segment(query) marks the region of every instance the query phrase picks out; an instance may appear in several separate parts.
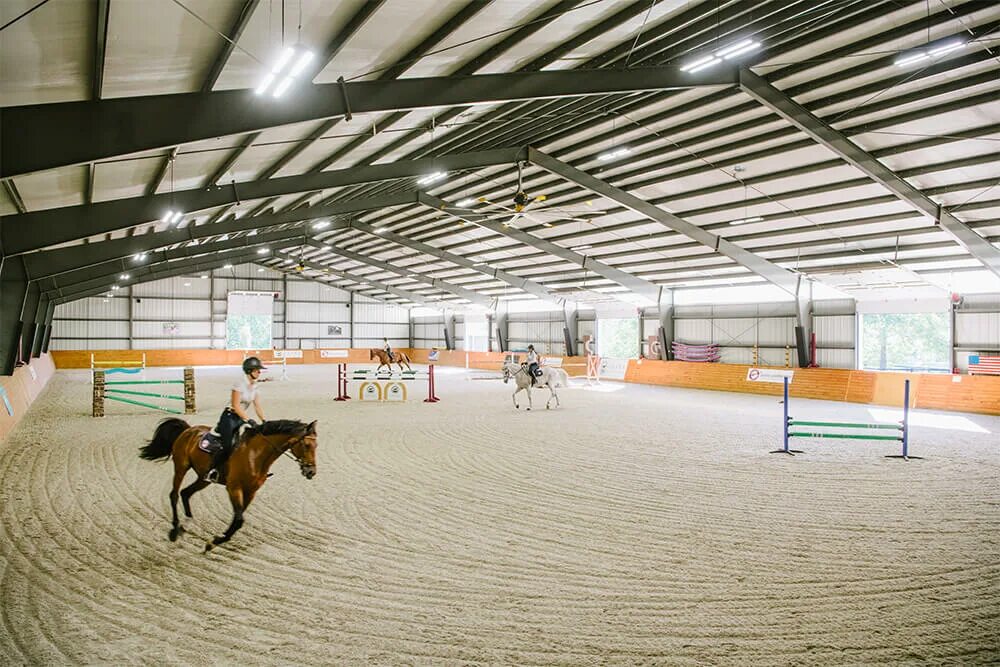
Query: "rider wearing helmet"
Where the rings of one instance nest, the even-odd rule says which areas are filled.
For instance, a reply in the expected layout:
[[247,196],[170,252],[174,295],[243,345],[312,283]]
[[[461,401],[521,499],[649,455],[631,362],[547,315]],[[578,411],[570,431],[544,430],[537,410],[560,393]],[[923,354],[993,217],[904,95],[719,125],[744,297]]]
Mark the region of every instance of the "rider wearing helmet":
[[242,425],[248,423],[252,426],[257,425],[248,415],[247,411],[252,403],[257,417],[263,422],[265,418],[260,404],[257,385],[260,380],[261,371],[265,368],[258,357],[248,357],[243,361],[242,368],[244,376],[233,384],[230,395],[230,404],[223,411],[214,432],[222,440],[222,448],[213,459],[213,465],[205,477],[210,481],[219,481],[219,469],[231,453],[234,435]]
[[389,361],[391,364],[394,360],[394,356],[389,343],[387,337],[383,338],[384,345],[383,350],[387,355]]
[[527,352],[526,362],[528,365],[528,373],[531,380],[531,385],[536,384],[536,375],[539,365],[539,357],[533,345],[528,345]]

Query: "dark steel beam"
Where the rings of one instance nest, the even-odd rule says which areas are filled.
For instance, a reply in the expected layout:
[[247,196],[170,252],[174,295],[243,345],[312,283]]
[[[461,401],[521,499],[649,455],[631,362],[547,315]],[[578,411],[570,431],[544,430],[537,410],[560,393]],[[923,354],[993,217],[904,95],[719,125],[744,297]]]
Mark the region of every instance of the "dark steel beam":
[[301,246],[307,235],[299,229],[241,237],[219,242],[186,246],[148,253],[146,261],[140,265],[131,264],[124,260],[115,260],[94,265],[36,281],[44,291],[51,291],[63,287],[78,285],[88,285],[88,281],[100,281],[93,285],[121,283],[132,279],[120,279],[120,275],[125,274],[132,276],[137,272],[141,273],[143,269],[165,262],[248,247],[258,247],[272,243],[280,244],[288,241]]
[[414,303],[430,307],[440,307],[440,303],[430,301],[422,295],[390,285],[366,276],[360,276],[312,261],[300,259],[293,257],[286,257],[298,262],[302,266],[359,283],[367,283],[383,291]]
[[[318,57],[314,59],[314,63],[306,73],[306,77],[311,81],[327,66],[346,43],[367,21],[382,4],[385,0],[367,0]],[[342,119],[335,118],[326,121],[313,131],[307,139],[299,143],[295,147],[279,160],[279,164],[269,173],[265,172],[258,178],[268,178],[307,147],[313,141],[321,137]],[[206,185],[216,184],[228,170],[262,133],[259,131],[248,134],[240,146],[231,153],[225,161],[206,181]]]
[[528,155],[529,162],[619,204],[695,241],[731,259],[794,296],[798,294],[799,276],[756,255],[717,235],[712,233],[642,199],[535,149],[529,148]]
[[[346,223],[348,227],[427,255],[441,259],[501,281],[511,286],[560,305],[564,300],[536,282],[493,267],[486,262],[475,262],[467,258],[387,230],[377,231],[372,226],[356,220]],[[423,200],[441,211],[446,206],[445,202],[423,192]],[[452,216],[467,222],[474,223],[472,219],[452,210],[444,211]]]
[[[243,252],[241,253],[226,253],[209,258],[197,258],[175,262],[167,266],[159,266],[142,273],[133,284],[143,283],[161,279],[220,268],[228,263],[240,263],[253,262],[256,257],[256,252]],[[76,289],[70,287],[46,294],[51,304],[62,304],[91,296],[95,296],[108,292],[108,286],[102,288]]]
[[308,240],[305,245],[342,257],[401,276],[429,284],[438,289],[452,294],[460,298],[482,306],[488,309],[493,307],[494,300],[476,292],[427,275],[415,274],[410,270],[357,253],[315,240]]
[[845,134],[835,129],[759,76],[745,70],[740,72],[740,86],[749,95],[777,113],[819,143],[832,151],[887,189],[898,198],[933,220],[960,245],[994,274],[1000,277],[1000,250],[951,214],[872,155],[849,140]]
[[[525,232],[514,227],[507,227],[484,216],[478,217],[469,215],[468,220],[479,226],[565,260],[594,272],[627,288],[636,294],[658,304],[661,296],[661,288],[651,283],[626,272],[609,266],[601,262]],[[433,209],[441,210],[443,202],[424,193],[420,193],[421,204]]]
[[465,77],[432,77],[315,85],[296,89],[294,105],[256,96],[252,90],[189,93],[106,100],[0,108],[0,131],[6,139],[0,147],[0,177],[8,177],[208,139],[344,115],[347,109],[345,95],[356,114],[468,104],[485,104],[513,100],[593,95],[738,84],[738,70],[734,67],[719,67],[689,75],[672,66],[625,70],[580,70],[478,75]]
[[437,171],[456,171],[513,163],[524,159],[526,150],[513,148],[357,167],[346,169],[168,193],[39,211],[13,216],[0,216],[0,237],[8,255],[15,255],[98,234],[127,228],[162,218],[168,207],[180,210],[186,214],[238,202],[367,182],[421,176]]
[[25,214],[27,210],[13,180],[11,179],[7,179],[2,181],[5,190],[9,199],[20,214]]
[[127,259],[139,253],[147,252],[173,245],[211,237],[265,229],[272,226],[290,224],[324,217],[371,210],[417,202],[416,192],[340,202],[330,205],[249,218],[235,219],[220,223],[194,225],[131,237],[121,238],[94,244],[65,247],[22,255],[29,276],[35,280],[68,272],[109,261]]
[[351,18],[332,40],[314,60],[315,64],[311,67],[306,76],[310,81],[323,71],[357,31],[361,29],[380,7],[384,4],[385,0],[367,0]]
[[148,265],[131,269],[129,280],[119,280],[117,271],[98,275],[88,273],[88,279],[50,285],[43,291],[50,299],[62,297],[72,293],[83,292],[101,293],[111,291],[111,286],[117,283],[122,286],[148,281],[148,276],[164,269],[186,268],[193,271],[214,257],[220,260],[219,265],[244,261],[260,260],[261,256],[256,252],[259,247],[267,245],[274,251],[303,244],[302,234],[296,238],[277,242],[273,241],[256,243],[252,238],[250,244],[214,250],[207,248],[202,252],[192,255],[179,255],[174,259],[164,259]]
[[179,147],[175,146],[164,156],[163,161],[153,178],[147,186],[145,194],[148,197],[154,195],[159,188],[162,182],[178,153]]
[[102,94],[105,66],[109,17],[111,0],[96,0],[95,5],[96,22],[94,54],[92,73],[91,100],[102,100]]
[[218,54],[212,64],[200,90],[206,93],[212,91],[228,60],[258,5],[260,0],[245,0],[236,19],[231,28],[228,35],[229,40],[223,40],[223,44]]
[[[431,50],[472,17],[490,5],[494,0],[475,0],[468,2],[433,32],[409,51],[397,59],[396,63],[379,74],[377,81],[388,81],[397,79]],[[395,112],[378,120],[377,125],[371,125],[369,129],[347,143],[332,154],[311,167],[311,171],[322,170],[334,163],[343,156],[349,153],[375,135],[378,129],[384,130],[408,115],[408,112]],[[308,140],[299,144],[283,157],[265,173],[269,176],[276,172],[293,157],[304,150],[323,134],[315,131]]]

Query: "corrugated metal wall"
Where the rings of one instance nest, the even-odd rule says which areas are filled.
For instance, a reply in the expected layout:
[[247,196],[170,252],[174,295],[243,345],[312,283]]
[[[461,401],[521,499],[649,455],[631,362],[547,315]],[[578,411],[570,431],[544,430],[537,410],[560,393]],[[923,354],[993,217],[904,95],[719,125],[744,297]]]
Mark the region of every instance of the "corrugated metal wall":
[[963,372],[968,370],[968,357],[973,354],[990,355],[1000,355],[1000,294],[981,294],[967,296],[956,310],[954,340],[956,364]]
[[427,315],[414,317],[413,322],[413,346],[419,348],[429,348],[436,347],[441,349],[445,349],[444,330],[444,314],[439,315]]
[[247,264],[209,274],[164,279],[117,290],[113,298],[95,297],[58,306],[55,311],[51,349],[164,349],[225,347],[227,295],[230,291],[277,292],[273,312],[273,343],[276,348],[365,347],[382,347],[382,336],[388,336],[393,347],[409,346],[408,310],[360,296],[355,298],[353,318],[350,292],[318,283],[292,277],[258,266]]
[[566,352],[563,331],[565,324],[565,319],[563,311],[544,311],[527,313],[513,313],[509,315],[508,322],[509,349],[514,350],[525,350],[529,344],[533,344],[539,353],[560,356],[564,356]]
[[[167,279],[122,289],[112,298],[95,297],[59,306],[56,310],[51,349],[128,349],[225,347],[226,294],[232,290],[272,291],[280,294],[274,305],[274,346],[297,348],[332,347],[381,347],[384,335],[394,347],[406,347],[412,345],[419,348],[444,347],[444,314],[415,316],[411,326],[409,310],[357,295],[352,302],[350,292],[300,279],[250,265],[242,265],[202,279],[198,276]],[[693,344],[719,343],[724,363],[753,364],[755,345],[758,364],[776,366],[795,365],[794,334],[795,312],[792,302],[760,304],[688,305],[675,307],[674,339]],[[813,324],[817,340],[817,362],[825,368],[854,368],[857,324],[855,303],[852,299],[818,300],[813,303]],[[1000,294],[969,295],[955,311],[955,355],[957,367],[967,370],[969,354],[1000,354]],[[562,311],[546,311],[509,314],[509,347],[520,350],[533,343],[542,354],[565,355]],[[576,340],[594,334],[595,311],[581,310]],[[659,322],[652,311],[643,318],[643,339],[655,334]],[[464,349],[464,317],[456,313],[456,348]]]

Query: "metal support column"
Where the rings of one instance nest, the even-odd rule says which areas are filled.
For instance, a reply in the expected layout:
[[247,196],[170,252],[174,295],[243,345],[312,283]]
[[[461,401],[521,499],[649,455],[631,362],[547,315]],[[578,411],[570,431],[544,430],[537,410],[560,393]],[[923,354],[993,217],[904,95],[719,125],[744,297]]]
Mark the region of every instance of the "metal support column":
[[0,375],[11,375],[18,359],[22,309],[28,289],[28,277],[22,261],[18,258],[0,258]]
[[52,322],[54,318],[54,309],[56,304],[52,301],[49,301],[46,315],[44,321],[44,333],[41,350],[43,354],[48,353],[52,329]]
[[45,319],[48,313],[49,301],[48,297],[41,297],[35,314],[33,326],[34,331],[32,341],[30,353],[31,358],[38,358],[40,355],[43,341],[45,325]]

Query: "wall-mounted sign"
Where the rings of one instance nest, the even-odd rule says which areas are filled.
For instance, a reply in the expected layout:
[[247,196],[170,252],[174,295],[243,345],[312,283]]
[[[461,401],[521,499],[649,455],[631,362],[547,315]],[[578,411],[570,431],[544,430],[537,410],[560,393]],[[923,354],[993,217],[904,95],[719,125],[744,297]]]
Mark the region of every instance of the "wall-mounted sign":
[[320,350],[320,354],[321,358],[347,358],[349,355],[349,350],[343,349],[332,349],[328,350]]

